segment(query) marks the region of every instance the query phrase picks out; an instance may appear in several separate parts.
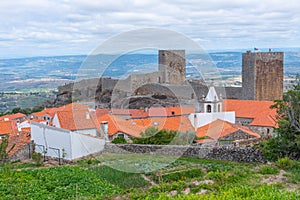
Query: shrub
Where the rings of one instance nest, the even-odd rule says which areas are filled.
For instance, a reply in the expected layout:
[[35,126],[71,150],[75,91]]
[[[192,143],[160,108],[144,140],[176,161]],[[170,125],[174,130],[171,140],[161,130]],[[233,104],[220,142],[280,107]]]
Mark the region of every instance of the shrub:
[[145,130],[146,131],[141,133],[141,137],[139,138],[133,138],[133,143],[138,144],[145,144],[164,145],[170,145],[168,144],[175,145],[184,145],[192,143],[192,142],[195,138],[195,133],[191,132],[182,133],[178,131],[158,130],[158,129],[154,127],[150,127]]
[[86,166],[95,165],[99,164],[100,162],[100,161],[94,158],[88,158],[86,159],[78,160],[77,163],[78,165],[86,167]]
[[293,163],[294,162],[287,157],[284,158],[282,158],[277,161],[276,164],[278,167],[278,168],[283,169],[285,169],[291,167]]
[[279,172],[278,168],[275,167],[271,165],[268,165],[261,167],[259,172],[264,175],[269,174],[278,174]]
[[124,137],[119,137],[119,136],[115,138],[112,140],[112,143],[117,144],[127,144],[127,142]]
[[36,165],[37,166],[42,166],[43,165],[42,158],[42,154],[40,153],[35,152],[32,154],[32,158]]

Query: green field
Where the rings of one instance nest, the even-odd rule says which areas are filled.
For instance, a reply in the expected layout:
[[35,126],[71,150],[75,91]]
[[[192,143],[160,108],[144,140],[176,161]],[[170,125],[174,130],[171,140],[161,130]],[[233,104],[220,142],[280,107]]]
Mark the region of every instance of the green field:
[[[0,199],[212,199],[267,199],[300,199],[300,162],[283,160],[275,163],[264,164],[252,163],[238,163],[234,162],[205,160],[193,158],[177,158],[139,155],[129,155],[103,154],[96,157],[84,159],[70,165],[50,167],[35,167],[34,163],[15,163],[8,165],[2,165],[0,169]],[[144,173],[130,173],[135,170]],[[123,171],[116,170],[117,167]]]

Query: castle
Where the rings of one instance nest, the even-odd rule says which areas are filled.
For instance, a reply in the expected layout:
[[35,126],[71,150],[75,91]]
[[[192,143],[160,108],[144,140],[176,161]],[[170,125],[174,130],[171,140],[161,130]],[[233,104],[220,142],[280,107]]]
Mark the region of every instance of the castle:
[[272,101],[278,99],[282,99],[283,93],[283,59],[284,55],[283,52],[253,52],[248,51],[242,55],[242,90],[243,98],[249,100],[261,100]]
[[[194,105],[197,112],[203,111],[202,101],[207,94],[210,86],[199,80],[186,80],[186,57],[184,50],[158,50],[158,70],[154,72],[141,74],[131,74],[124,79],[115,79],[103,77],[99,78],[82,80],[73,87],[74,83],[59,87],[59,91],[57,97],[57,102],[64,102],[64,100],[72,98],[79,99],[96,99],[96,107],[125,107],[120,105],[130,104],[127,101],[137,98],[144,97],[149,97],[154,104],[157,98],[153,98],[153,95],[160,96],[166,96],[169,98],[160,101],[160,106],[164,107],[169,106],[188,105]],[[248,51],[242,54],[242,87],[215,87],[217,93],[224,99],[259,100],[262,101],[272,101],[278,99],[282,99],[283,91],[283,62],[284,52],[252,52]],[[147,105],[143,99],[137,99],[138,105],[131,108],[140,108],[151,107],[152,104]],[[111,95],[102,95],[107,91],[111,91]]]
[[[217,92],[222,94],[224,98],[231,99],[256,100],[265,101],[272,101],[278,99],[282,99],[283,91],[283,52],[270,52],[254,52],[248,51],[242,54],[242,87],[225,87],[223,89],[216,87]],[[153,87],[149,89],[150,85],[157,84],[168,87],[171,93],[173,92],[177,98],[192,99],[200,99],[207,94],[208,90],[207,86],[203,87],[203,85],[189,82],[186,79],[185,50],[159,50],[158,55],[158,71],[145,74],[132,74],[125,80],[120,82],[120,86],[130,94],[139,95],[144,95],[148,93],[143,93],[147,88],[153,92],[160,92]]]

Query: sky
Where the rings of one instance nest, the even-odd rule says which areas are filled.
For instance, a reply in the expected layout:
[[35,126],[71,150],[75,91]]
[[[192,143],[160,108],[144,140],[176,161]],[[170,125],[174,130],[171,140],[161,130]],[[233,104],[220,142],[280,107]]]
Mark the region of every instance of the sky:
[[11,58],[35,56],[68,55],[85,55],[90,53],[103,42],[114,36],[124,32],[142,28],[160,28],[175,31],[188,37],[195,41],[205,50],[245,49],[262,48],[273,48],[300,47],[300,0],[294,0],[185,0],[126,0],[122,1],[118,0],[28,0],[18,1],[0,0],[0,58]]

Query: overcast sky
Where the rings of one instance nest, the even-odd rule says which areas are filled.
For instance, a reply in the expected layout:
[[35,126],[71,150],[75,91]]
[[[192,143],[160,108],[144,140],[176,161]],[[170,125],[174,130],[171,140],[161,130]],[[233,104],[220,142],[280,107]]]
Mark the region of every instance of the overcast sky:
[[108,38],[120,33],[140,28],[161,28],[173,30],[183,34],[197,42],[203,49],[210,50],[235,49],[251,49],[255,47],[261,48],[276,47],[300,47],[300,0],[186,0],[169,0],[165,1],[157,0],[126,0],[122,1],[114,0],[54,0],[50,1],[42,0],[30,0],[18,1],[0,0],[0,58],[23,57],[30,56],[53,55],[88,54]]

